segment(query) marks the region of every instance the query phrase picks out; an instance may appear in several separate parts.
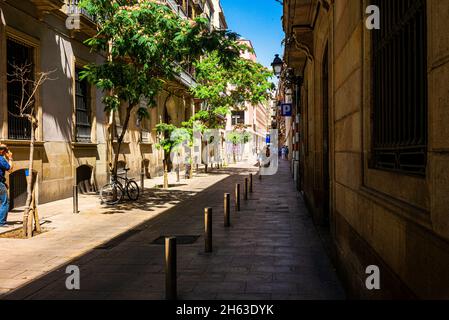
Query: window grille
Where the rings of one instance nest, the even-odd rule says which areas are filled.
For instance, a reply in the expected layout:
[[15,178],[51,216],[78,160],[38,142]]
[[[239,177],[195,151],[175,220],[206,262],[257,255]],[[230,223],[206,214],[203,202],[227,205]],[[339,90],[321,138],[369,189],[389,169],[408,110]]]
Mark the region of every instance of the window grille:
[[[17,105],[20,102],[22,94],[22,86],[20,82],[16,81],[11,82],[13,79],[11,75],[14,71],[14,65],[21,66],[31,64],[31,71],[28,78],[33,80],[34,74],[33,48],[13,39],[7,39],[7,71],[8,75],[7,77],[8,81],[7,88],[8,130],[8,139],[25,140],[29,140],[31,137],[31,125],[28,119],[23,117],[19,117],[20,111]],[[28,84],[25,89],[29,94],[31,90],[30,84]]]
[[76,68],[75,73],[75,95],[76,117],[76,140],[79,142],[91,142],[91,109],[90,104],[89,85],[85,79],[81,80],[80,75],[81,69]]
[[426,4],[426,0],[374,0],[373,4],[379,6],[381,14],[381,30],[374,30],[372,39],[373,65],[373,151],[372,166],[377,169],[390,170],[406,173],[424,175],[426,170],[427,138],[427,73]]

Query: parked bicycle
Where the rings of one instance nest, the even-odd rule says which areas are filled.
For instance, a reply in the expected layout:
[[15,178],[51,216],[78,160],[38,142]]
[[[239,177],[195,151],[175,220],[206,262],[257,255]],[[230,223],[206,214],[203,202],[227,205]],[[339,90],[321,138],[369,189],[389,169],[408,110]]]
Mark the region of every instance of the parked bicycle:
[[[101,188],[100,193],[101,203],[105,203],[109,205],[113,205],[117,204],[122,201],[125,194],[125,192],[129,199],[134,201],[138,199],[140,194],[140,190],[137,182],[133,179],[129,179],[127,175],[129,168],[123,169],[124,173],[124,177],[118,175],[111,174],[110,183],[106,185]],[[123,183],[119,181],[123,179]]]

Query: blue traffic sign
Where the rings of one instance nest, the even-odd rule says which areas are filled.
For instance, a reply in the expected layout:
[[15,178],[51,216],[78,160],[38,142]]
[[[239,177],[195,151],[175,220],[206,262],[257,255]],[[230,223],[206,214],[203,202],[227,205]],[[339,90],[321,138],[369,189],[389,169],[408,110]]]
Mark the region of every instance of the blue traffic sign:
[[292,104],[290,103],[283,103],[285,104],[281,104],[281,116],[286,117],[291,117],[292,115]]

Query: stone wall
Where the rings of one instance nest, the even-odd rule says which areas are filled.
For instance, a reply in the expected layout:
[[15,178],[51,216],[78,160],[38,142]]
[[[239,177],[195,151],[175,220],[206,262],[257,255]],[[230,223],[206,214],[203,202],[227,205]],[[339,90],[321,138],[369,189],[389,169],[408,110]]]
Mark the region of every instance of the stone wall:
[[[42,16],[30,1],[13,2],[0,2],[0,140],[11,148],[15,159],[14,171],[22,170],[28,167],[29,143],[25,141],[9,140],[7,126],[8,122],[6,76],[6,38],[12,36],[33,46],[36,69],[41,71],[56,70],[52,77],[57,79],[45,84],[39,92],[36,102],[39,108],[39,117],[40,125],[37,131],[37,142],[35,154],[34,168],[38,176],[38,202],[42,203],[71,197],[77,168],[83,165],[91,166],[93,173],[91,181],[98,189],[107,182],[109,154],[107,143],[108,137],[107,127],[109,119],[104,110],[104,106],[101,101],[103,93],[91,85],[92,130],[90,143],[74,143],[75,125],[74,74],[75,66],[79,67],[92,62],[101,63],[106,57],[92,53],[82,42],[89,36],[84,31],[72,33],[65,26],[66,15],[60,10]],[[152,109],[150,119],[145,121],[144,128],[150,132],[150,140],[142,144],[140,130],[135,113],[132,114],[126,141],[122,146],[119,160],[125,161],[130,169],[129,176],[140,180],[142,161],[146,168],[146,178],[163,174],[162,162],[164,153],[156,148],[157,138],[154,129],[157,123],[163,121],[167,96],[171,91],[171,97],[168,101],[172,123],[178,125],[192,115],[192,102],[184,87],[177,83],[169,83],[158,99],[156,107]]]
[[[449,298],[449,276],[446,271],[449,266],[449,140],[447,125],[449,118],[449,43],[447,21],[449,17],[449,5],[446,1],[427,0],[428,46],[428,65],[429,151],[426,177],[422,178],[371,169],[368,165],[371,147],[370,52],[370,31],[364,26],[364,11],[367,1],[340,0],[335,2],[328,11],[321,9],[313,33],[313,61],[308,61],[304,74],[303,101],[303,146],[304,186],[305,196],[316,222],[321,223],[326,214],[323,209],[323,151],[322,69],[324,46],[329,45],[330,72],[329,113],[330,139],[330,230],[334,239],[336,260],[352,297],[371,298]],[[368,291],[365,286],[366,266],[375,264],[381,268],[381,291]]]

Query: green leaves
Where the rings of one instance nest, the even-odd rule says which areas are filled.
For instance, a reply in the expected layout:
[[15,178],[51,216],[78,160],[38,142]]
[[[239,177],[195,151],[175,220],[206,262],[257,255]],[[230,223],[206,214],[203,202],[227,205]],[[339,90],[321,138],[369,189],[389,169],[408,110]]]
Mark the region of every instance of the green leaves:
[[[230,59],[228,64],[224,64],[221,57],[222,53],[214,51],[195,64],[196,72],[197,86],[191,89],[192,94],[197,98],[207,100],[211,113],[215,114],[224,115],[247,102],[254,104],[262,103],[268,99],[275,86],[268,80],[273,76],[270,71],[258,63],[239,57],[233,60]],[[243,46],[244,49],[251,51],[248,47]]]
[[231,142],[233,145],[237,145],[241,143],[248,143],[251,139],[251,135],[249,132],[245,131],[241,132],[235,131],[228,133],[226,137],[227,141]]
[[[161,90],[164,82],[175,77],[180,71],[179,64],[188,63],[199,61],[204,54],[215,51],[216,62],[225,65],[231,65],[238,56],[241,46],[235,41],[238,36],[230,31],[210,31],[206,19],[198,18],[194,22],[182,19],[171,11],[166,5],[149,0],[82,0],[80,4],[90,14],[96,17],[98,32],[94,37],[84,42],[91,47],[93,51],[111,54],[101,65],[91,64],[84,69],[83,76],[107,93],[113,92],[113,97],[104,99],[107,111],[116,108],[117,100],[127,102],[131,105],[136,105],[141,97],[152,101]],[[213,93],[203,88],[199,88],[200,95],[212,100],[219,90],[223,91],[226,88],[218,86]]]
[[191,133],[187,129],[183,128],[178,128],[174,125],[170,124],[161,123],[156,126],[156,132],[163,137],[161,139],[156,145],[157,149],[162,149],[168,154],[173,150],[181,146],[183,142],[189,142],[191,139]]

